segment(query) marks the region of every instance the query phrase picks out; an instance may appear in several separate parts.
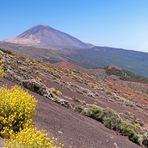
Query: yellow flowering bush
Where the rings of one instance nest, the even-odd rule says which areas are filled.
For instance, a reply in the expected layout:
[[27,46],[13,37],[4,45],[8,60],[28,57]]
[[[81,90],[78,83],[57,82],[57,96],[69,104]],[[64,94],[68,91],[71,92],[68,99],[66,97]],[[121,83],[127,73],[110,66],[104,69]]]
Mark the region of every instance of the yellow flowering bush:
[[2,59],[0,59],[0,66],[3,66],[4,64],[4,60]]
[[6,139],[5,142],[5,148],[56,148],[54,140],[49,139],[45,133],[40,131],[35,128],[26,128],[24,129],[18,133],[14,135],[9,139]]
[[5,141],[4,148],[56,148],[57,145],[58,147],[59,148],[64,148],[64,145],[60,143],[61,144],[56,143],[56,141],[54,138],[50,139],[48,138],[46,133],[43,132],[38,130],[33,126],[32,121],[32,117],[34,113],[36,107],[36,103],[37,103],[36,99],[32,96],[26,91],[24,91],[21,87],[17,86],[15,86],[10,89],[6,87],[1,88],[0,91],[0,136],[2,136],[3,137]]
[[55,93],[57,96],[61,96],[62,94],[62,92],[58,90],[56,90]]
[[3,137],[8,138],[10,137],[10,135],[16,132],[18,132],[25,127],[31,125],[32,123],[32,116],[34,112],[36,105],[36,101],[34,97],[30,95],[27,91],[25,91],[18,86],[15,86],[10,89],[9,89],[5,87],[0,89],[0,133]]
[[38,81],[42,81],[42,79],[41,78],[37,76],[36,79]]
[[57,90],[54,88],[50,88],[50,90],[53,96],[61,96],[62,94],[62,92],[58,90]]
[[1,67],[0,70],[0,78],[3,78],[5,75],[5,73],[3,69]]

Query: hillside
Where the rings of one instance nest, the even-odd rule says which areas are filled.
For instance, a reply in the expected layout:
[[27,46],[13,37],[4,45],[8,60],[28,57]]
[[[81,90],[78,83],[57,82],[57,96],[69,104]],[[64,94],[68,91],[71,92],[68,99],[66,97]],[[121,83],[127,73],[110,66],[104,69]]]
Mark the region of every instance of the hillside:
[[65,143],[65,147],[99,147],[97,148],[117,147],[126,148],[139,147],[139,145],[143,145],[147,146],[147,137],[145,135],[148,129],[148,112],[147,108],[148,102],[148,84],[140,83],[138,82],[126,81],[113,77],[105,75],[104,79],[97,79],[96,76],[91,74],[89,70],[80,67],[66,62],[67,67],[61,65],[66,63],[56,64],[51,64],[44,61],[36,60],[22,56],[22,55],[13,54],[9,51],[2,49],[0,52],[1,66],[5,72],[5,76],[0,80],[0,86],[7,85],[9,88],[15,85],[19,85],[37,98],[38,102],[36,113],[34,117],[34,122],[37,127],[41,129],[45,129],[47,132],[49,137],[53,136],[58,138],[59,142]]
[[118,65],[118,66],[133,72],[137,74],[142,75],[148,77],[148,53],[134,51],[122,49],[106,47],[94,47],[90,49],[81,49],[73,51],[71,50],[66,54],[64,53],[63,55],[62,51],[59,51],[62,57],[63,57],[83,67],[88,68],[105,67],[109,65]]
[[87,49],[62,49],[58,50],[38,48],[34,47],[23,46],[23,45],[0,42],[0,48],[3,48],[15,53],[23,54],[24,55],[31,58],[43,60],[52,63],[50,62],[55,63],[61,61],[68,61],[72,63],[76,64],[85,68],[93,69],[99,67],[105,67],[111,65],[117,65],[138,75],[142,75],[143,76],[148,77],[148,53],[133,51],[121,49],[105,47],[95,47]]

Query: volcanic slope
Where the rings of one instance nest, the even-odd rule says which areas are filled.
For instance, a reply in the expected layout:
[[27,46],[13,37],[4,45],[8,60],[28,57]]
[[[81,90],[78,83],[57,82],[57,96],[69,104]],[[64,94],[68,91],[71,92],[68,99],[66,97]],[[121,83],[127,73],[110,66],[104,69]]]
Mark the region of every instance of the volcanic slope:
[[65,147],[72,147],[76,148],[83,147],[96,148],[118,147],[125,148],[140,147],[128,140],[128,137],[121,136],[119,132],[108,129],[101,123],[93,119],[84,116],[80,114],[75,111],[75,107],[80,106],[86,107],[95,105],[101,107],[105,110],[111,109],[111,111],[118,113],[122,119],[130,124],[135,125],[135,128],[138,128],[138,131],[143,131],[147,130],[148,126],[148,112],[147,108],[148,102],[148,94],[147,92],[148,84],[139,83],[135,82],[129,82],[116,79],[109,77],[99,80],[97,80],[95,76],[80,70],[73,69],[74,67],[70,68],[62,67],[57,65],[51,64],[45,62],[34,60],[19,55],[15,55],[5,50],[1,50],[0,54],[0,58],[2,62],[2,66],[6,74],[4,78],[0,82],[0,86],[6,85],[10,87],[14,85],[21,85],[24,89],[28,89],[30,93],[36,97],[38,101],[38,105],[34,121],[37,127],[47,130],[49,136],[53,136],[58,137],[59,141],[65,144]]

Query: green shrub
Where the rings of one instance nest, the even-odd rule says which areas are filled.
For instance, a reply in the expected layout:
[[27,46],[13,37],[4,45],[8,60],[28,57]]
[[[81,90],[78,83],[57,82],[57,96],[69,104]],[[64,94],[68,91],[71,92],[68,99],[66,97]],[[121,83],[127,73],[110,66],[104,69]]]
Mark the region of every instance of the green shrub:
[[148,132],[146,132],[143,134],[142,143],[146,148],[148,147]]
[[138,133],[135,127],[128,123],[124,121],[122,121],[118,124],[117,128],[120,133],[125,136],[128,136],[130,140],[136,143],[140,143],[138,141],[139,136],[138,138]]
[[108,128],[112,129],[121,133],[122,135],[127,136],[128,136],[129,139],[134,142],[138,144],[140,144],[139,139],[139,134],[136,128],[132,125],[124,121],[122,121],[122,120],[118,114],[116,114],[113,110],[106,108],[108,109],[102,109],[101,107],[95,106],[81,107],[83,106],[78,106],[74,109],[83,115],[87,116],[101,122]]
[[14,87],[10,89],[6,88],[1,88],[0,91],[0,132],[1,136],[6,137],[10,137],[10,135],[21,130],[22,129],[26,126],[28,126],[32,124],[32,116],[34,112],[36,105],[36,101],[34,97],[30,95],[30,94],[19,87],[18,86],[14,86]]
[[84,108],[80,105],[76,105],[78,106],[75,106],[74,110],[80,113],[82,112]]
[[91,106],[91,107],[86,108],[85,107],[81,113],[86,116],[90,117],[96,120],[101,121],[102,119],[103,113],[103,109],[99,107],[95,106]]

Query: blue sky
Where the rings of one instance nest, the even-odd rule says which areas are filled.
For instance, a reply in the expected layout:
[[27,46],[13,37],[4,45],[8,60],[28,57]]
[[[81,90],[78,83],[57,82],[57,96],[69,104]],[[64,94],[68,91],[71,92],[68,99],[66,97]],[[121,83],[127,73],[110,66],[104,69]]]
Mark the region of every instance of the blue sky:
[[13,37],[21,33],[27,29],[35,25],[40,24],[47,24],[52,27],[70,34],[78,38],[83,41],[95,44],[96,45],[106,46],[119,47],[136,50],[144,51],[148,52],[148,0],[11,0],[0,0],[0,40]]

